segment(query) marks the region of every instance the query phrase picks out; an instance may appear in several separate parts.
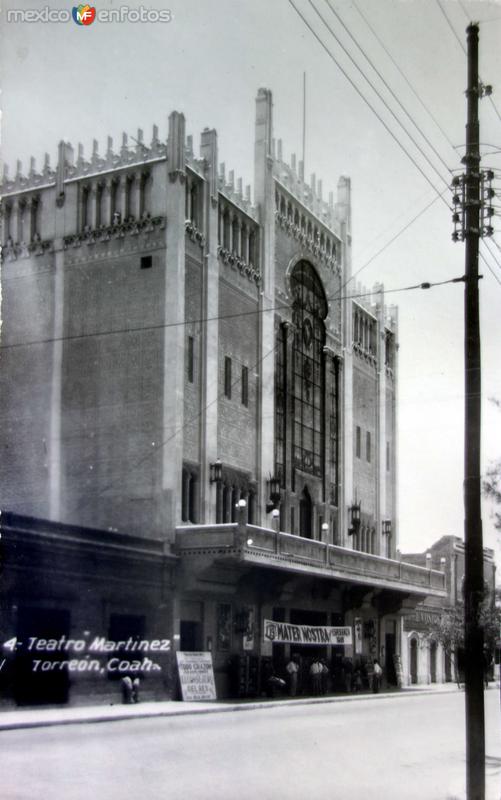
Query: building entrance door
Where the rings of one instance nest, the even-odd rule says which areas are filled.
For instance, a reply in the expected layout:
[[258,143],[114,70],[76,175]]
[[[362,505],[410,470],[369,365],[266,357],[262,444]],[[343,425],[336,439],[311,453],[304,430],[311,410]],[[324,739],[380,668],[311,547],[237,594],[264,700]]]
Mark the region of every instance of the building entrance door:
[[312,512],[313,510],[311,497],[307,487],[305,487],[301,496],[300,505],[300,536],[308,538],[312,538]]
[[180,650],[184,652],[191,652],[203,650],[202,641],[202,625],[199,621],[181,620],[180,623]]
[[396,639],[395,633],[390,633],[386,632],[385,637],[385,667],[386,679],[389,684],[394,686],[397,685],[397,679],[395,667]]
[[410,642],[410,663],[411,683],[416,685],[418,681],[417,648],[417,641],[414,637]]
[[430,642],[430,678],[432,684],[437,682],[437,646],[436,642]]

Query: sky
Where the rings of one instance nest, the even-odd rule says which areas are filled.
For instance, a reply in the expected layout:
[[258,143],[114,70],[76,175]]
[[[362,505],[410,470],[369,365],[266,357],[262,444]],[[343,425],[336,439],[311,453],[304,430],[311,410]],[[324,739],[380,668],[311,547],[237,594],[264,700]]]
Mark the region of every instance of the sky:
[[[5,22],[8,9],[71,9],[66,0],[41,1],[5,0],[2,15],[2,152],[12,175],[18,158],[27,172],[31,155],[41,169],[46,151],[55,165],[58,141],[82,142],[88,157],[96,138],[103,154],[110,135],[119,149],[122,130],[135,137],[141,127],[148,143],[154,122],[165,139],[169,112],[183,111],[197,150],[201,130],[207,126],[217,128],[220,160],[247,184],[253,181],[254,100],[259,86],[273,91],[275,137],[283,140],[285,158],[302,153],[303,75],[306,71],[306,172],[323,180],[324,192],[335,191],[339,175],[348,175],[352,182],[353,271],[366,288],[383,281],[389,303],[399,306],[400,334],[398,404],[399,428],[398,464],[400,549],[404,552],[423,551],[443,534],[463,535],[464,358],[464,285],[458,282],[426,290],[396,291],[425,281],[442,282],[464,274],[464,245],[452,242],[450,177],[461,172],[466,120],[466,24],[480,22],[480,78],[493,86],[492,98],[481,99],[480,112],[482,167],[497,169],[495,187],[501,193],[501,2],[454,0],[259,0],[249,3],[239,0],[104,0],[95,6],[98,11],[120,8],[170,11],[170,22],[73,23]],[[487,263],[480,259],[480,283],[483,403],[482,471],[501,454],[501,411],[488,398],[501,398],[501,360],[499,356],[501,297],[501,202],[497,199],[496,235],[481,247]],[[484,545],[501,551],[488,503],[483,505]],[[375,93],[353,62],[359,65],[379,94]]]

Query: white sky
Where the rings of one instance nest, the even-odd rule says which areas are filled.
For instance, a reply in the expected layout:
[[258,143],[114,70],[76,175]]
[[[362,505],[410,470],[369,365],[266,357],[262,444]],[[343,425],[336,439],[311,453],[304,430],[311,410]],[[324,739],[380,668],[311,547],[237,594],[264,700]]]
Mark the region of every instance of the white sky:
[[[18,158],[26,171],[32,154],[41,168],[46,150],[55,164],[57,143],[61,138],[84,145],[88,157],[95,137],[104,153],[107,135],[113,136],[118,150],[122,130],[134,136],[140,126],[148,143],[154,122],[166,136],[168,114],[175,109],[184,112],[197,149],[202,128],[217,127],[221,160],[247,183],[252,183],[254,103],[260,85],[273,90],[275,137],[283,139],[286,158],[301,152],[302,74],[307,71],[306,173],[323,179],[324,194],[335,189],[340,173],[352,178],[354,271],[358,270],[437,195],[297,15],[289,0],[171,0],[144,0],[144,8],[171,9],[173,18],[169,24],[95,23],[87,28],[73,24],[3,24],[2,37],[3,96],[3,155],[12,175]],[[403,551],[421,551],[443,534],[463,535],[463,284],[389,295],[387,300],[398,304],[400,317],[399,448],[400,510],[400,546]],[[361,10],[453,146],[433,122],[350,1],[329,1],[451,170],[459,170],[465,135],[466,57],[436,0],[357,0]],[[386,289],[462,276],[464,269],[464,246],[452,243],[450,212],[439,199],[359,274],[366,287],[383,280]],[[480,260],[484,413],[483,420],[483,466],[501,454],[501,414],[486,398],[501,395],[501,370],[498,352],[501,298],[501,220],[496,217],[497,241],[488,244],[497,261],[485,250],[492,272]],[[465,28],[470,20],[480,21],[480,74],[485,83],[493,83],[496,109],[501,113],[501,2],[440,1],[460,41],[466,46]],[[382,105],[316,15],[309,0],[293,0],[315,30],[440,192],[446,187]],[[364,60],[324,0],[314,0],[316,6],[410,131],[412,125]],[[481,152],[490,153],[501,146],[501,120],[488,99],[481,101]],[[483,512],[485,546],[498,547],[488,505]],[[414,129],[413,134],[446,180],[451,176]],[[43,8],[47,3],[5,0],[3,16],[8,8]],[[501,168],[500,152],[483,158],[483,167]],[[125,5],[119,0],[106,0],[96,5],[97,10]],[[50,8],[71,8],[65,0],[51,0]],[[130,9],[142,4],[128,0]],[[501,195],[501,179],[495,183]]]

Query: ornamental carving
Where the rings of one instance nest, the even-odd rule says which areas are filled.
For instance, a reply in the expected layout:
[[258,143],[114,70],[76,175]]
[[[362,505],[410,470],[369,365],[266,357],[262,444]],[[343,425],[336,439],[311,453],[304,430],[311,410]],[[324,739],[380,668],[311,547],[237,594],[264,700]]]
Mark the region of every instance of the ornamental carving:
[[52,240],[41,240],[40,234],[35,234],[32,242],[28,243],[23,242],[15,244],[10,236],[2,250],[3,258],[7,261],[11,261],[32,256],[39,256],[51,251],[53,248],[53,244]]
[[203,247],[206,241],[205,237],[203,233],[195,224],[192,220],[185,220],[185,230],[191,241]]
[[275,220],[279,227],[306,249],[314,256],[316,260],[323,264],[333,273],[340,275],[341,271],[340,265],[335,255],[329,254],[325,248],[320,245],[320,233],[315,236],[304,230],[288,216],[277,210],[275,212]]
[[166,220],[165,216],[159,216],[153,217],[148,214],[139,220],[130,219],[123,222],[116,222],[112,225],[104,226],[94,229],[87,227],[82,233],[65,236],[63,239],[64,248],[73,247],[78,247],[84,244],[90,245],[101,242],[152,232],[165,228]]
[[248,263],[241,257],[227,249],[219,245],[217,249],[218,256],[222,260],[224,264],[229,265],[239,271],[243,275],[258,285],[260,285],[262,277],[260,270],[250,263]]

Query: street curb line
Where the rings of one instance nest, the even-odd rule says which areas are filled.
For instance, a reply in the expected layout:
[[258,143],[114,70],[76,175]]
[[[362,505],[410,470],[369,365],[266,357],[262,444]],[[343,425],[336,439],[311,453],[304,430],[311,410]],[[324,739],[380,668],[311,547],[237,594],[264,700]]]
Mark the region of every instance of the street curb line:
[[225,713],[237,711],[247,711],[281,707],[327,704],[356,702],[363,699],[382,700],[398,697],[415,697],[434,694],[450,694],[462,691],[458,689],[431,690],[421,689],[391,693],[366,694],[353,696],[326,698],[309,698],[293,700],[264,701],[245,704],[231,704],[200,708],[184,708],[154,711],[153,707],[141,713],[133,714],[122,713],[110,716],[103,713],[87,718],[78,718],[14,721],[4,722],[0,721],[0,732],[4,731],[68,725],[91,724],[129,720],[155,718],[174,716],[184,716],[202,714]]

